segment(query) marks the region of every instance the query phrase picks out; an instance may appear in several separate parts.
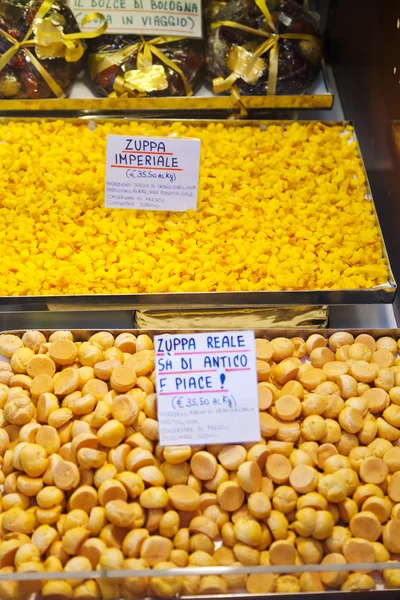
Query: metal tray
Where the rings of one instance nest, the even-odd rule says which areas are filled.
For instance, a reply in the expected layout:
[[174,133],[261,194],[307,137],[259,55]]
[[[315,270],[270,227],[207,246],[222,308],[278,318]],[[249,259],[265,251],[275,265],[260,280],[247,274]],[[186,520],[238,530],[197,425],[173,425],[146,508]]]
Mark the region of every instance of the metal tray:
[[[358,152],[366,179],[366,198],[371,201],[371,209],[379,226],[384,257],[388,265],[389,277],[386,284],[367,289],[284,291],[224,292],[202,292],[188,293],[180,292],[151,294],[147,293],[125,294],[42,296],[0,296],[0,307],[10,307],[18,305],[19,310],[29,309],[32,305],[45,305],[52,310],[73,310],[89,308],[96,308],[104,310],[121,309],[138,309],[161,308],[166,309],[189,308],[220,308],[276,306],[284,304],[289,305],[363,304],[392,303],[395,297],[397,286],[394,278],[376,210],[357,138],[354,131],[354,139],[357,143]],[[293,124],[293,121],[281,120],[249,120],[163,119],[135,119],[141,122],[155,122],[159,124],[168,124],[176,120],[193,125],[206,126],[210,123],[223,123],[225,127],[236,127],[257,126],[263,129],[273,124],[285,127]],[[88,115],[77,118],[64,118],[71,123],[119,122],[119,118],[105,117],[92,117]],[[40,119],[24,113],[24,117],[2,117],[1,122],[20,121],[35,122],[56,120],[53,118]],[[327,126],[343,126],[352,125],[351,121],[318,121]],[[302,125],[313,121],[301,121]]]
[[[238,113],[241,108],[230,95],[217,95],[204,85],[200,89],[196,95],[188,97],[154,97],[132,98],[99,98],[94,96],[88,76],[84,73],[74,83],[68,98],[32,99],[7,99],[0,100],[0,115],[15,113],[21,114],[28,111],[35,111],[43,113],[90,113],[95,115],[101,112],[109,111],[128,114],[134,112],[143,116],[150,115],[156,112],[165,117],[179,111],[181,115],[186,115],[192,111],[214,115],[216,111],[227,114]],[[288,95],[241,96],[241,104],[246,111],[277,109],[329,109],[333,106],[334,97],[332,92],[331,75],[324,63],[320,74],[315,82],[304,94]]]
[[[387,567],[389,563],[359,563],[357,564],[332,565],[271,566],[249,567],[187,567],[170,570],[157,570],[157,576],[169,577],[175,575],[189,576],[194,575],[221,575],[250,573],[259,574],[266,573],[289,574],[304,572],[348,571],[353,572],[364,570],[375,572],[375,578],[378,587],[373,591],[346,592],[335,590],[329,590],[322,592],[279,593],[267,594],[272,597],[285,600],[326,600],[330,598],[334,600],[358,599],[365,600],[394,600],[400,597],[400,589],[384,589],[379,573]],[[0,573],[0,581],[16,581],[27,582],[32,581],[65,580],[82,579],[82,572],[62,572],[58,573]],[[101,570],[85,572],[85,579],[97,579],[110,580],[123,577],[148,577],[154,576],[154,571],[150,570],[132,571],[128,570],[116,571]],[[177,597],[186,600],[198,600],[202,598],[210,600],[265,600],[266,594],[248,594],[244,589],[220,595],[185,596]],[[361,329],[345,329],[356,336],[362,333],[367,333],[376,339],[382,336],[390,336],[400,340],[400,329]],[[284,336],[293,337],[293,329],[270,329],[260,328],[254,330],[255,336],[271,340],[276,337]],[[70,329],[74,336],[75,341],[86,341],[99,329]],[[132,329],[115,329],[103,328],[115,336],[128,332],[138,336],[144,330]],[[306,338],[315,333],[315,329],[302,328],[296,331],[296,337]],[[326,338],[338,331],[343,331],[338,329],[318,330],[319,334]],[[166,332],[166,330],[147,330],[146,333],[152,337]],[[7,330],[3,332],[21,336],[25,330]],[[400,569],[400,562],[391,562],[390,569]],[[56,330],[42,330],[46,337]],[[183,333],[179,330],[168,330],[168,333]],[[186,330],[188,334],[196,330]],[[208,331],[215,331],[219,329],[215,328]]]
[[[224,327],[216,326],[212,328],[203,329],[191,328],[135,329],[124,328],[122,329],[115,329],[104,327],[104,329],[93,328],[83,329],[68,329],[73,335],[75,341],[81,342],[88,341],[93,334],[102,331],[106,331],[110,333],[115,337],[123,333],[130,333],[136,336],[146,333],[150,338],[165,333],[171,334],[194,333],[203,333],[221,331],[239,331],[245,328],[253,330],[256,337],[271,340],[278,337],[284,337],[293,338],[294,335],[306,340],[308,337],[317,333],[327,339],[334,333],[345,331],[355,336],[362,334],[369,334],[375,339],[385,336],[393,337],[396,341],[400,339],[400,328],[353,328],[337,329],[330,328],[326,329],[304,328],[264,328],[235,327],[227,327],[224,323]],[[15,335],[21,337],[25,333],[25,329],[3,329],[0,333]],[[50,336],[53,332],[61,329],[55,328],[50,329],[39,329],[46,337]]]
[[[286,600],[326,600],[332,596],[332,600],[358,599],[365,600],[379,600],[383,598],[387,600],[394,600],[398,598],[400,589],[385,589],[378,573],[387,567],[387,563],[362,563],[358,564],[330,565],[303,565],[299,567],[288,566],[282,567],[191,567],[168,569],[156,569],[157,577],[188,576],[251,574],[279,574],[284,575],[305,572],[335,572],[348,571],[353,572],[369,570],[375,573],[376,589],[371,591],[351,591],[327,590],[323,592],[314,592],[251,594],[244,590],[237,590],[224,594],[179,596],[175,596],[176,599],[195,600],[205,599],[212,600],[264,600],[268,597]],[[10,573],[0,573],[0,582],[22,582],[26,585],[36,581],[45,582],[55,580],[99,580],[110,583],[114,580],[129,577],[141,578],[146,577],[150,579],[156,574],[150,569],[141,570],[104,570],[86,571],[82,578],[82,571],[78,572]],[[394,562],[390,564],[390,570],[399,570],[400,562]],[[19,595],[18,598],[26,597],[32,599],[41,600],[43,596],[23,596]],[[145,600],[156,600],[156,598],[149,596]],[[138,596],[138,600],[143,597]]]
[[[337,600],[353,599],[370,600],[394,600],[399,597],[400,589],[384,589],[379,573],[387,567],[387,563],[361,563],[359,564],[329,565],[303,565],[299,567],[290,566],[282,567],[265,566],[253,567],[189,567],[169,569],[156,569],[157,577],[188,576],[252,574],[279,574],[284,575],[305,572],[335,572],[348,571],[353,572],[369,570],[375,573],[376,589],[371,591],[351,591],[327,590],[323,592],[274,593],[260,594],[251,594],[244,590],[235,590],[225,594],[176,596],[175,599],[196,600],[204,599],[213,600],[263,600],[267,597],[281,598],[285,600],[326,600],[330,598]],[[45,582],[55,580],[101,580],[110,584],[113,580],[129,577],[141,578],[146,577],[150,579],[155,576],[155,572],[149,568],[141,570],[97,570],[84,572],[85,577],[82,577],[82,571],[78,572],[10,573],[0,573],[0,582],[23,582],[26,586],[36,581]],[[391,570],[400,570],[400,562],[394,562],[389,564]],[[19,595],[18,598],[26,597],[30,599],[41,600],[43,596],[23,596]],[[157,598],[148,595],[145,600],[157,600]]]
[[[96,111],[130,112],[134,111],[146,114],[156,111],[166,116],[173,111],[179,111],[183,114],[194,110],[205,112],[225,111],[229,114],[239,111],[239,107],[231,96],[209,96],[150,98],[77,98],[33,100],[0,100],[0,114],[30,111],[51,112],[76,112],[80,111],[96,113]],[[333,94],[319,94],[288,96],[241,96],[241,103],[246,110],[275,109],[330,109],[333,104]]]

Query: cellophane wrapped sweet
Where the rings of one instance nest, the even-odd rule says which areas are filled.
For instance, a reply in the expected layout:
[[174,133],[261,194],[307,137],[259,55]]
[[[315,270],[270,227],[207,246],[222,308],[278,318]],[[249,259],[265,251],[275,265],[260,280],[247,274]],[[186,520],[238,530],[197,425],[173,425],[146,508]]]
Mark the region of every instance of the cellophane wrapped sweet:
[[[300,34],[311,34],[314,39],[290,39],[280,38],[276,94],[285,95],[301,94],[311,86],[319,72],[322,58],[322,46],[317,22],[313,15],[293,0],[266,0],[277,34],[295,33]],[[232,27],[220,26],[209,31],[206,56],[207,76],[211,81],[215,78],[226,78],[233,72],[229,65],[229,56],[235,47],[240,47],[252,54],[266,38]],[[218,22],[227,21],[238,23],[256,29],[273,33],[264,16],[254,0],[230,0],[227,5],[220,10],[217,16]],[[242,95],[263,95],[267,93],[269,69],[269,51],[258,58],[265,64],[259,63],[256,81],[249,83],[240,78],[234,84]]]
[[[128,53],[122,62],[116,59],[120,51],[125,50],[132,46],[139,45],[143,40],[150,42],[155,36],[142,38],[135,35],[104,35],[91,42],[88,55],[88,70],[94,85],[94,90],[97,95],[104,97],[114,92],[114,85],[115,79],[131,71],[138,71],[137,59],[139,50]],[[194,94],[199,89],[205,59],[202,40],[183,38],[177,41],[162,43],[156,47],[182,71]],[[166,64],[158,56],[152,55],[152,68],[156,67],[158,73],[162,73],[162,84],[156,76],[153,90],[151,82],[144,88],[126,90],[129,96],[144,95],[155,97],[166,96],[187,96],[184,82],[180,74]]]
[[[53,98],[54,94],[42,76],[29,59],[24,50],[20,49],[11,59],[0,72],[0,99],[22,99],[29,98],[36,99]],[[18,41],[23,41],[42,3],[41,0],[0,0],[0,28]],[[66,94],[79,71],[81,65],[81,61],[68,62],[63,58],[58,57],[41,59],[36,54],[35,46],[31,46],[28,50],[36,56],[43,67]],[[65,34],[79,32],[79,26],[70,8],[61,0],[57,0],[47,13],[46,18],[51,18],[52,24],[61,26]],[[6,52],[12,44],[0,35],[0,56]]]

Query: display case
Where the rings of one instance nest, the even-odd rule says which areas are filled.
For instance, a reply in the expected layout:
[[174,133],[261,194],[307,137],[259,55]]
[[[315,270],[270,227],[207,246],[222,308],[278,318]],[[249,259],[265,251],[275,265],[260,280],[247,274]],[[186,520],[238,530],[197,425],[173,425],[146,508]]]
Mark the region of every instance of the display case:
[[[400,495],[398,455],[400,423],[398,412],[400,384],[398,380],[399,360],[399,300],[396,292],[400,274],[400,256],[398,246],[398,232],[400,221],[398,168],[400,156],[400,141],[399,86],[400,66],[396,61],[400,47],[400,26],[396,3],[389,3],[380,9],[370,3],[354,0],[351,7],[343,0],[327,1],[311,0],[300,3],[318,14],[324,45],[322,69],[318,77],[304,94],[261,95],[214,95],[207,86],[202,86],[196,95],[184,97],[120,97],[94,98],[87,73],[81,73],[75,82],[68,98],[0,99],[0,167],[7,176],[0,184],[0,230],[3,237],[3,259],[0,268],[0,398],[4,401],[1,410],[0,447],[6,432],[8,441],[0,453],[2,457],[0,474],[3,478],[3,509],[0,518],[0,597],[15,598],[34,594],[36,598],[107,598],[186,597],[192,599],[202,597],[236,599],[263,598],[272,595],[291,600],[299,597],[321,599],[330,598],[396,598],[400,589]],[[117,240],[122,225],[131,224],[129,219],[114,220],[108,213],[103,222],[108,231],[91,230],[93,218],[103,209],[103,192],[97,184],[104,179],[104,171],[93,167],[96,161],[103,161],[103,138],[97,137],[98,147],[86,146],[86,131],[95,132],[99,127],[112,134],[120,127],[148,128],[154,136],[158,128],[177,128],[182,127],[181,135],[196,131],[200,135],[209,127],[231,132],[247,129],[250,140],[272,127],[286,131],[295,124],[305,128],[318,122],[327,130],[352,128],[349,145],[354,144],[357,164],[361,167],[356,176],[350,168],[348,187],[361,173],[365,180],[360,202],[369,203],[369,219],[361,212],[355,212],[353,220],[341,225],[336,220],[332,202],[332,219],[344,237],[350,224],[354,228],[351,234],[357,242],[356,253],[374,243],[379,244],[371,254],[381,264],[386,265],[385,278],[380,272],[372,285],[369,280],[355,287],[347,285],[310,286],[306,289],[274,286],[275,281],[267,287],[218,290],[215,282],[214,288],[201,291],[169,289],[154,292],[129,284],[116,283],[114,292],[107,292],[108,279],[104,278],[105,291],[101,290],[101,282],[88,293],[84,276],[79,281],[82,291],[65,291],[73,279],[67,268],[64,282],[58,268],[61,263],[54,262],[44,253],[42,244],[54,241],[59,233],[59,225],[47,217],[58,201],[57,218],[70,225],[66,232],[72,236],[84,224],[92,239],[105,237],[105,247],[113,234]],[[222,469],[219,454],[223,448],[208,446],[192,448],[185,463],[188,470],[185,487],[190,474],[192,487],[204,496],[204,502],[220,507],[222,516],[235,531],[235,520],[255,522],[265,536],[271,536],[265,546],[247,544],[241,539],[235,553],[221,535],[223,527],[218,525],[218,535],[189,524],[188,515],[180,513],[178,526],[188,531],[188,555],[200,551],[212,557],[189,561],[180,552],[182,548],[171,541],[171,537],[150,524],[150,536],[159,536],[160,547],[172,545],[176,563],[162,562],[172,560],[162,552],[157,577],[152,567],[158,562],[143,563],[140,549],[123,548],[123,537],[130,531],[142,532],[144,540],[149,534],[144,518],[124,529],[123,535],[109,506],[109,518],[104,517],[103,527],[88,534],[88,540],[96,540],[93,548],[88,544],[88,563],[72,562],[65,571],[64,566],[72,559],[83,555],[66,534],[69,527],[77,526],[86,530],[90,510],[86,511],[87,516],[79,514],[80,506],[70,497],[85,485],[96,499],[92,508],[99,508],[98,517],[108,502],[97,502],[101,483],[94,485],[95,472],[77,460],[79,449],[71,450],[76,436],[88,430],[90,439],[88,449],[105,454],[108,466],[113,467],[113,450],[122,443],[129,450],[142,447],[149,453],[147,466],[154,467],[154,473],[166,460],[154,429],[158,427],[155,388],[157,383],[154,367],[143,375],[137,371],[135,382],[128,391],[138,395],[140,389],[143,393],[140,419],[153,422],[142,427],[138,420],[124,426],[124,434],[119,443],[109,446],[97,442],[99,427],[94,427],[91,420],[99,404],[105,410],[104,423],[115,421],[121,425],[124,418],[112,404],[116,392],[111,381],[111,374],[100,377],[101,369],[98,365],[95,381],[101,381],[107,389],[109,405],[99,396],[90,410],[80,409],[84,381],[69,389],[54,392],[62,372],[83,369],[82,377],[89,376],[87,369],[93,369],[98,362],[129,361],[135,356],[135,348],[124,351],[126,356],[118,360],[119,351],[115,339],[126,334],[145,341],[142,349],[147,353],[152,346],[148,340],[161,333],[174,333],[253,330],[256,338],[268,341],[290,339],[294,349],[285,359],[272,353],[268,359],[259,356],[258,386],[264,381],[272,400],[264,406],[258,395],[261,419],[264,424],[260,437],[268,456],[283,456],[293,469],[305,443],[314,444],[320,453],[322,444],[333,455],[339,455],[341,460],[326,472],[319,462],[304,456],[304,464],[316,473],[315,486],[307,492],[296,481],[294,488],[289,477],[273,479],[271,496],[264,490],[245,490],[244,519],[233,515],[235,511],[222,509],[217,497],[217,487],[213,493],[190,470],[191,458],[203,450],[215,458],[205,457],[208,462],[215,460]],[[63,499],[59,509],[65,522],[51,521],[51,515],[44,512],[53,508],[44,508],[37,500],[38,491],[26,494],[27,484],[34,485],[43,473],[36,474],[29,466],[25,468],[20,457],[25,443],[46,446],[48,440],[36,441],[37,430],[48,428],[49,439],[53,434],[54,420],[38,416],[38,397],[32,391],[33,380],[39,376],[41,385],[47,382],[45,402],[41,401],[41,410],[55,399],[54,410],[70,411],[75,424],[74,435],[65,433],[69,428],[62,423],[61,459],[73,464],[72,470],[82,469],[80,484],[65,489],[54,483],[49,474],[43,486],[61,488]],[[325,507],[304,505],[312,511],[311,521],[319,509],[332,515],[337,535],[354,540],[354,549],[343,558],[343,546],[330,536],[317,533],[317,526],[304,528],[295,514],[301,510],[305,495],[320,493]],[[21,280],[14,279],[17,270],[11,263],[19,264],[21,259],[19,243],[28,244],[24,236],[32,232],[32,223],[46,223],[39,237],[33,236],[31,248],[40,257],[42,253],[49,265],[24,275],[34,281],[28,289],[41,289],[40,293],[21,292]],[[47,356],[56,339],[67,339],[76,349],[74,360],[55,364],[55,373],[29,372],[24,361],[32,358],[32,354]],[[60,162],[58,172],[60,184],[54,185],[55,176],[42,169],[41,157],[56,164],[62,155],[63,159],[69,154],[77,165],[76,172],[80,173],[86,168],[88,185],[94,190],[92,199],[88,200],[85,188],[74,189]],[[160,511],[146,514],[147,519],[178,510],[170,500],[161,507],[139,507],[139,494],[128,494],[127,482],[111,469],[105,478],[116,483],[116,498],[139,511]],[[265,494],[276,517],[289,525],[281,537],[268,517],[255,517],[247,507],[251,493]],[[324,497],[321,479],[343,469],[339,483],[351,477],[356,488],[348,491],[340,502]],[[114,338],[108,347],[97,346],[102,357],[91,366],[81,361],[80,348],[99,332],[107,332]],[[32,539],[39,525],[49,525],[54,539],[54,555],[60,562],[53,561],[47,547],[37,560],[24,552],[17,549],[24,544],[41,548],[40,534]],[[25,521],[39,509],[39,519],[22,532],[20,526],[7,522],[4,529],[4,516],[12,507],[9,502],[12,493],[16,506],[26,509]],[[304,422],[306,415],[316,417],[340,434],[338,438],[308,437]],[[355,467],[348,457],[352,448],[358,446],[363,461],[377,460],[376,468],[386,469],[383,479],[374,471],[372,475],[360,474],[360,464]],[[33,412],[28,420],[20,423],[5,405],[13,396],[17,392],[21,403]],[[310,362],[314,371],[329,372],[325,364],[338,365],[319,385],[328,385],[330,390],[307,383],[306,367]],[[275,403],[282,397],[291,398],[291,407],[300,404],[300,413],[285,420]],[[26,346],[20,362],[12,358],[14,350],[2,352],[3,335],[11,335],[18,348]],[[296,363],[286,381],[279,380],[279,367],[286,359]],[[171,487],[163,475],[157,486],[153,481],[146,482],[146,491],[156,486],[161,497]],[[62,283],[58,289],[36,285],[43,273]],[[340,412],[325,413],[315,406],[320,403],[333,401],[340,403]],[[23,141],[28,131],[32,132],[37,146],[29,145],[29,159],[25,160]],[[285,493],[290,497],[296,495],[296,503],[290,511],[283,510],[281,501]],[[27,331],[42,332],[41,346],[33,349]],[[127,252],[130,278],[136,266],[136,255],[131,248]],[[333,340],[339,332],[346,336],[347,355]],[[345,409],[360,420],[360,426],[348,423],[341,412]],[[290,426],[299,430],[299,436],[287,441],[279,430],[289,433]],[[238,468],[227,471],[227,480],[238,486]],[[213,556],[221,546],[226,550],[225,562],[218,563]],[[84,214],[74,214],[73,205],[80,202],[87,203]],[[275,224],[271,238],[284,236],[289,233]],[[26,185],[26,195],[14,191],[19,177]],[[376,408],[368,393],[384,398],[383,405]],[[236,444],[244,450],[247,462],[254,444]],[[67,514],[74,510],[79,523],[69,523],[65,526]],[[25,438],[21,430],[29,424],[35,433]],[[251,145],[242,140],[236,144],[237,153]],[[266,433],[271,420],[278,423],[275,433]],[[79,132],[72,143],[67,135],[75,126]],[[98,560],[103,547],[117,550],[104,555],[102,561]],[[271,564],[270,553],[271,544],[279,557]],[[376,228],[376,238],[372,243],[368,236],[371,228]],[[265,463],[261,469],[263,478],[270,480]],[[270,257],[273,244],[259,253]],[[305,539],[309,543],[308,550],[298,551]],[[325,262],[317,253],[309,261]],[[128,467],[128,478],[137,473],[137,469]],[[213,266],[218,280],[219,267],[217,259]],[[188,266],[200,258],[192,253]],[[150,281],[151,275],[140,264],[142,271]],[[25,231],[20,225],[20,219],[26,217]],[[283,555],[279,555],[279,541],[283,541]],[[305,202],[313,209],[310,193]],[[11,279],[17,286],[10,292],[9,286]],[[187,244],[195,233],[194,229],[187,236]],[[266,169],[260,167],[259,176],[265,175]],[[69,205],[63,203],[65,198],[73,198]],[[36,168],[36,176],[33,182],[32,165]],[[209,146],[217,144],[217,133]],[[350,269],[353,256],[346,257]],[[147,379],[138,386],[136,382],[138,378]],[[189,538],[200,536],[189,546]],[[281,393],[288,382],[293,386]],[[216,220],[224,218],[222,212],[217,214]],[[60,131],[65,133],[65,140],[58,136]],[[317,558],[308,556],[308,552],[318,554]],[[286,215],[284,211],[278,215],[283,220]],[[200,256],[201,260],[208,261],[207,256]],[[346,384],[355,388],[347,391]],[[193,512],[192,519],[201,515]],[[51,129],[41,130],[43,124]],[[237,165],[233,167],[240,173],[241,169]],[[298,354],[303,345],[306,351]],[[310,352],[318,350],[310,359]],[[99,263],[96,268],[101,270],[103,265]],[[146,252],[145,243],[140,252]],[[61,260],[69,261],[67,254]],[[118,270],[118,279],[124,278]],[[344,369],[338,375],[336,368]],[[335,237],[331,229],[328,236]],[[372,491],[364,489],[370,484]],[[231,163],[236,158],[232,152]],[[239,255],[240,247],[237,243],[236,248]],[[160,255],[154,265],[162,260]],[[219,203],[216,210],[223,210]],[[267,3],[275,6],[275,0]],[[227,193],[224,203],[230,199]],[[112,240],[109,250],[114,249]],[[22,478],[18,486],[17,477]],[[140,222],[140,229],[146,225]],[[256,558],[250,558],[258,551]]]

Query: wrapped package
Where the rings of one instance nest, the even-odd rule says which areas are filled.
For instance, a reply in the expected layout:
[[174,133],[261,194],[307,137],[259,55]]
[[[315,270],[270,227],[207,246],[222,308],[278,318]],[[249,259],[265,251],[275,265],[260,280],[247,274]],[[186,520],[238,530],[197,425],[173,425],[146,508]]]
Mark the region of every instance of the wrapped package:
[[48,98],[56,96],[61,97],[66,94],[78,72],[81,58],[84,52],[84,44],[78,39],[68,39],[68,34],[75,34],[81,36],[77,22],[71,10],[60,0],[47,0],[43,3],[39,0],[0,0],[0,98]]
[[322,45],[315,17],[293,0],[231,0],[218,13],[218,20],[211,23],[207,46],[206,61],[208,78],[212,81],[215,93],[235,90],[244,95],[282,94],[287,95],[301,94],[311,86],[320,69],[322,58]]
[[171,36],[166,36],[154,38],[131,35],[105,35],[91,43],[88,55],[88,68],[90,77],[93,82],[95,91],[99,96],[151,96],[155,97],[164,96],[188,96],[196,92],[200,85],[204,62],[203,49],[203,41]]

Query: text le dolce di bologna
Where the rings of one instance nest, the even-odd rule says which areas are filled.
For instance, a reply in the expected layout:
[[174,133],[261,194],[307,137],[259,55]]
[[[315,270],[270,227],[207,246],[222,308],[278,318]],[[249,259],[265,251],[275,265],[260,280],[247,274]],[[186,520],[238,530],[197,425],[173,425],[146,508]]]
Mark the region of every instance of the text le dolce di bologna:
[[139,33],[154,30],[154,34],[159,30],[164,29],[166,33],[173,32],[197,36],[201,30],[201,10],[198,2],[177,0],[70,0],[70,5],[77,17],[82,16],[85,12],[102,11],[107,20],[109,31],[114,32],[119,28],[121,33],[128,33],[128,31]]

